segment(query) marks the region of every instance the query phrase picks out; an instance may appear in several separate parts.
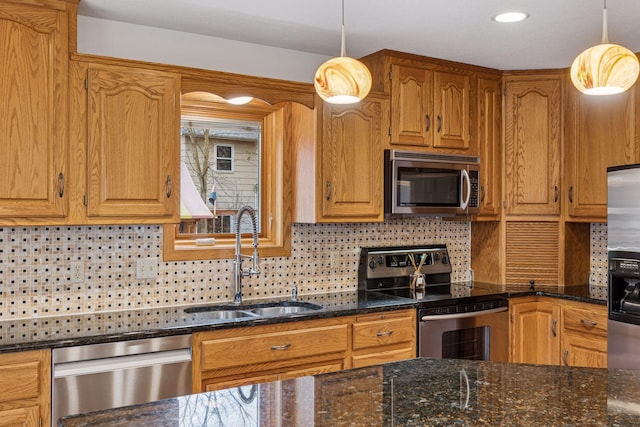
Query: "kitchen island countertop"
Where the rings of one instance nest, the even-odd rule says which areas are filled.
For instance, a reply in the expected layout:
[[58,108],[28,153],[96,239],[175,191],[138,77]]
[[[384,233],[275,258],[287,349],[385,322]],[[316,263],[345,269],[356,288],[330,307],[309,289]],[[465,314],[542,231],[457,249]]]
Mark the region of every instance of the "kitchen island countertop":
[[303,426],[494,426],[500,425],[523,426],[578,425],[583,426],[640,426],[640,371],[614,370],[496,363],[458,360],[439,360],[422,358],[327,374],[193,395],[134,406],[62,418],[59,427],[146,426],[261,426],[280,425]]

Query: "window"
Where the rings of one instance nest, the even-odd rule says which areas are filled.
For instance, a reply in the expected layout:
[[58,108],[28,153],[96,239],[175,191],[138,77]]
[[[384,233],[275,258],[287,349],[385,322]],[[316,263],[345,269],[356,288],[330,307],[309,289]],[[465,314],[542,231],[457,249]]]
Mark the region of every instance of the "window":
[[215,144],[215,165],[214,170],[220,172],[233,172],[233,145]]
[[[276,107],[256,102],[241,106],[234,106],[213,98],[210,94],[192,93],[182,96],[181,113],[181,159],[186,177],[181,179],[181,224],[165,226],[164,260],[178,260],[232,258],[235,247],[236,215],[241,206],[249,205],[256,211],[259,231],[259,248],[262,256],[286,256],[290,251],[291,206],[288,195],[292,192],[293,171],[284,169],[289,163],[291,142],[284,127],[287,104]],[[239,228],[243,238],[250,238],[251,223],[248,216],[244,216]],[[195,205],[200,207],[195,214],[184,208]]]

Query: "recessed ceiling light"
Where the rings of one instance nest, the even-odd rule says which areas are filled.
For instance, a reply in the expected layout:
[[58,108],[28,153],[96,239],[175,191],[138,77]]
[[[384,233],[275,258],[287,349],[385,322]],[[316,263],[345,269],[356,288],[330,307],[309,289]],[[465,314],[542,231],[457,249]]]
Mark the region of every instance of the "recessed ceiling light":
[[529,13],[521,12],[504,12],[506,13],[501,13],[492,17],[491,19],[497,22],[504,23],[510,23],[522,21],[529,17]]

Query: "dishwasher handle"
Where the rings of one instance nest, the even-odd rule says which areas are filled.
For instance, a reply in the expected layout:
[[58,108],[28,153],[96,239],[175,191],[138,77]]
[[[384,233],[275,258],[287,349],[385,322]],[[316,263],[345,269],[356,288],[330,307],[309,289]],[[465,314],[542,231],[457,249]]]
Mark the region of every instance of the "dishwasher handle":
[[422,317],[420,321],[432,321],[441,320],[460,319],[464,318],[475,317],[488,314],[496,313],[508,311],[508,307],[498,307],[498,308],[476,311],[460,313],[445,314],[439,315],[427,315]]
[[151,353],[122,356],[88,360],[69,362],[54,364],[53,369],[53,379],[73,376],[88,375],[114,371],[119,370],[140,368],[179,363],[190,363],[192,358],[190,348],[174,350],[164,351]]

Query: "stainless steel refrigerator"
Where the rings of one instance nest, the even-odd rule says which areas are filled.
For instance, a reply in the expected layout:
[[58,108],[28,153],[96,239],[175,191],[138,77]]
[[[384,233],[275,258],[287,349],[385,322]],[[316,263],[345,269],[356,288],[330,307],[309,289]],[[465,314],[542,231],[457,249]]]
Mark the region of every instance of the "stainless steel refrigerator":
[[610,368],[640,369],[640,164],[610,167],[607,169],[608,181],[608,242],[607,246],[609,270],[608,277],[608,364]]

